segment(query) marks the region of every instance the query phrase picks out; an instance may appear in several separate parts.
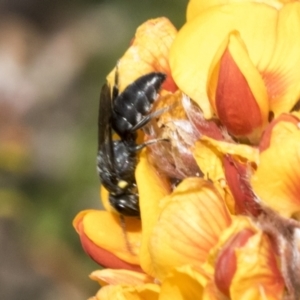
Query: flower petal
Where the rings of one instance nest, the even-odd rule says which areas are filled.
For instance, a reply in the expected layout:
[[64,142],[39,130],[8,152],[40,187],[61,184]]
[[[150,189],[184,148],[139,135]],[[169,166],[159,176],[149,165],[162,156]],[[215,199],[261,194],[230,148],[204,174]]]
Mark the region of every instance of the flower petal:
[[254,233],[251,229],[245,228],[240,231],[231,238],[220,251],[220,252],[215,265],[215,282],[218,288],[228,297],[230,297],[230,293],[229,290],[231,285],[232,279],[235,274],[237,268],[237,264],[235,255],[235,251],[244,245],[248,240]]
[[203,0],[190,0],[188,4],[187,11],[187,21],[191,20],[193,18],[203,11],[204,10],[217,5],[222,5],[230,3],[237,3],[241,2],[242,3],[249,2],[253,2],[264,3],[274,7],[275,8],[279,10],[283,5],[283,3],[287,2],[288,1],[266,0],[209,0],[211,1]]
[[[177,33],[177,31],[173,24],[166,18],[162,17],[161,18],[153,19],[147,21],[138,27],[134,38],[131,45],[119,62],[118,66],[119,74],[119,90],[122,91],[131,83],[141,76],[151,72],[157,71],[162,72],[168,75],[163,85],[164,89],[174,92],[177,88],[171,76],[171,74],[168,59],[170,47]],[[111,86],[114,84],[115,72],[114,68],[107,78]]]
[[123,229],[120,225],[120,220],[115,216],[105,211],[91,210],[87,210],[79,213],[75,218],[73,222],[73,225],[80,236],[83,248],[95,261],[102,265],[114,268],[123,268],[141,271],[140,266],[133,266],[139,264],[139,259],[138,255],[141,237],[141,227],[140,220],[133,218],[125,218],[125,228]]
[[154,106],[156,111],[163,109],[167,107],[172,107],[172,109],[167,110],[162,113],[162,114],[158,116],[158,118],[157,122],[158,126],[163,126],[170,125],[167,123],[172,123],[172,121],[177,120],[186,120],[187,118],[186,114],[181,103],[183,94],[178,90],[174,93],[168,93],[164,91],[163,90],[160,96],[159,101],[155,102]]
[[[217,245],[212,250],[206,264],[202,268],[209,271],[211,266],[215,267],[214,276],[218,287],[233,300],[244,299],[281,299],[284,288],[284,283],[277,265],[277,261],[274,252],[274,246],[266,235],[252,222],[250,218],[243,216],[237,216],[232,218],[232,222],[230,226],[222,232]],[[278,298],[274,297],[276,294]]]
[[126,300],[158,300],[159,296],[160,288],[160,286],[156,284],[152,284],[148,283],[140,286],[131,287],[124,291],[124,293]]
[[300,93],[300,87],[299,83],[300,79],[300,59],[299,55],[300,49],[300,40],[294,37],[300,35],[300,2],[293,2],[295,3],[286,4],[279,12],[278,22],[276,27],[277,33],[275,52],[270,56],[271,60],[265,67],[260,69],[263,75],[268,91],[271,109],[277,117],[281,112],[288,112],[299,99]]
[[209,179],[213,181],[213,182],[218,181],[225,178],[222,161],[222,153],[216,151],[215,147],[212,146],[207,143],[200,141],[199,141],[195,143],[195,146],[193,150],[193,154],[196,161],[199,167],[203,173],[205,179]]
[[272,121],[266,129],[260,141],[259,148],[260,152],[264,151],[265,150],[271,145],[278,144],[282,143],[282,142],[286,136],[287,135],[293,132],[298,130],[300,122],[300,114],[296,112],[292,113],[294,114],[283,114],[278,117]]
[[203,111],[205,117],[210,118],[213,114],[212,108],[209,101],[207,93],[207,88],[211,65],[221,45],[227,38],[231,32],[238,31],[248,51],[250,59],[255,66],[262,64],[261,68],[265,68],[269,62],[275,47],[277,22],[277,12],[274,8],[261,4],[251,2],[240,4],[231,4],[220,6],[215,6],[205,11],[185,24],[176,37],[170,51],[170,64],[174,80],[181,90],[196,101]]
[[163,178],[159,176],[156,170],[150,163],[147,158],[147,153],[146,149],[141,152],[139,162],[137,166],[135,174],[139,193],[139,199],[141,215],[142,225],[143,230],[142,233],[142,240],[140,250],[140,263],[144,271],[150,275],[154,275],[152,263],[148,248],[149,241],[152,229],[158,217],[159,209],[159,203],[161,199],[170,193],[170,185]]
[[251,179],[251,183],[255,193],[259,196],[263,203],[268,205],[282,216],[289,217],[300,211],[300,187],[299,183],[300,179],[300,173],[299,169],[300,159],[300,132],[297,127],[297,130],[281,138],[281,143],[274,143],[267,149],[260,154],[260,163],[256,172]]
[[174,269],[164,280],[162,283],[160,295],[160,300],[167,300],[171,299],[182,300],[187,300],[202,299],[203,293],[203,288],[207,280],[201,274],[196,271],[189,265],[186,265],[179,268]]
[[162,202],[163,206],[161,213],[152,233],[149,251],[151,255],[156,276],[160,279],[164,278],[174,267],[181,266],[185,264],[191,264],[196,267],[201,266],[206,259],[209,251],[217,242],[220,234],[224,229],[230,225],[231,220],[228,212],[225,206],[224,201],[211,183],[200,178],[187,178],[181,183],[171,195],[166,197]]
[[260,212],[260,208],[258,204],[255,200],[255,196],[252,191],[252,188],[249,182],[249,174],[252,173],[248,170],[250,169],[249,162],[243,162],[236,159],[229,155],[225,155],[223,160],[226,179],[228,185],[233,196],[235,201],[234,210],[235,214],[242,214],[254,216],[258,216]]
[[272,245],[267,236],[261,232],[250,238],[245,246],[236,250],[237,268],[231,284],[230,293],[233,300],[246,299],[252,300],[278,299],[282,299],[284,288],[284,282],[277,265],[276,259]]
[[101,185],[100,190],[100,196],[101,202],[106,211],[117,214],[119,213],[114,209],[111,205],[109,201],[109,193],[105,188],[103,185]]
[[96,296],[88,300],[146,300],[157,300],[158,298],[160,289],[158,285],[154,284],[145,284],[143,285],[133,286],[115,285],[117,286],[112,285],[108,285],[101,288],[96,295]]
[[98,281],[99,284],[103,286],[108,284],[113,285],[121,284],[126,285],[140,285],[146,283],[153,283],[153,278],[143,273],[126,270],[102,269],[104,270],[98,270],[91,273],[89,277],[93,280]]
[[230,133],[237,137],[247,137],[254,143],[258,141],[262,131],[267,123],[269,110],[268,101],[268,96],[266,88],[262,78],[257,69],[251,61],[246,47],[238,32],[233,31],[229,34],[227,39],[219,49],[210,69],[212,69],[208,84],[208,94],[212,105],[216,113],[221,121]]
[[221,153],[226,154],[230,154],[233,156],[239,157],[244,159],[245,160],[258,164],[259,160],[259,152],[256,148],[249,146],[245,144],[236,144],[223,141],[217,141],[208,137],[204,136],[200,138],[202,142],[207,144],[214,148]]
[[101,288],[95,296],[87,300],[112,300],[116,299],[121,300],[126,300],[125,296],[123,293],[123,287],[119,285],[118,286],[108,285],[106,286]]

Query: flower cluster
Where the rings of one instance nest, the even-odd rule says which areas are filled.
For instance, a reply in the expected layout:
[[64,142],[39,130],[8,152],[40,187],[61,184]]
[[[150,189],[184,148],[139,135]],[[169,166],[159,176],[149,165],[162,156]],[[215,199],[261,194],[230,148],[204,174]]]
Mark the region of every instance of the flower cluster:
[[[254,1],[240,0],[189,0],[186,23],[178,32],[167,18],[150,19],[138,28],[134,39],[118,65],[120,91],[142,75],[155,71],[163,72],[167,75],[154,108],[168,107],[148,127],[143,140],[157,138],[163,140],[141,151],[135,174],[139,196],[141,219],[123,217],[123,223],[110,206],[107,191],[101,187],[101,198],[106,210],[85,210],[76,216],[74,223],[84,249],[90,257],[106,268],[92,273],[91,278],[99,282],[102,287],[93,299],[221,299],[299,299],[300,295],[300,129],[300,113],[297,108],[300,94],[300,3],[295,1],[261,0]],[[107,81],[113,86],[115,69],[107,76]]]

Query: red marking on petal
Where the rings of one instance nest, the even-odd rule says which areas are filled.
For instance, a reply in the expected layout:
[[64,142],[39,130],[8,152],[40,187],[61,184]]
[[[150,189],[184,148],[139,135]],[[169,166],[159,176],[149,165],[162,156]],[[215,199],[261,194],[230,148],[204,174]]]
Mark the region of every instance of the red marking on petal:
[[272,132],[274,127],[280,122],[282,121],[285,122],[289,122],[295,124],[295,126],[297,126],[299,122],[299,120],[296,116],[289,114],[282,114],[277,118],[272,121],[267,127],[264,132],[260,141],[259,148],[260,152],[262,152],[267,149],[270,145]]
[[266,88],[268,93],[271,107],[274,103],[275,98],[276,100],[281,99],[277,96],[284,94],[285,91],[287,87],[285,76],[282,74],[272,72],[268,72],[264,71],[266,72],[262,72],[262,77],[265,83]]
[[134,37],[130,40],[129,44],[130,46],[134,44],[135,40],[135,37]]
[[216,107],[218,116],[223,124],[227,127],[228,131],[234,135],[239,136],[244,136],[250,134],[251,132],[262,124],[262,119],[259,107],[250,89],[246,79],[239,69],[232,57],[228,49],[224,53],[221,59],[220,68],[216,93]]
[[168,75],[165,81],[162,86],[162,88],[173,93],[177,90],[178,90],[178,88],[173,79],[170,75]]
[[219,141],[224,140],[221,129],[220,128],[214,121],[206,120],[203,118],[195,118],[194,120],[194,124],[196,128],[200,133],[202,135],[204,135]]
[[260,208],[257,202],[255,202],[254,197],[250,184],[247,180],[247,169],[245,165],[234,160],[230,155],[226,155],[223,160],[225,175],[227,182],[235,201],[235,212],[238,214],[243,214],[247,215],[258,216],[260,212]]
[[232,279],[235,273],[237,265],[235,254],[235,249],[243,247],[247,243],[248,239],[255,233],[249,229],[244,229],[233,237],[221,251],[217,259],[215,266],[215,272],[214,276],[215,282],[219,290],[227,296],[230,297],[229,289],[231,284]]
[[166,61],[166,65],[164,65],[159,61],[161,60],[156,60],[158,61],[153,62],[153,69],[158,72],[162,72],[166,74],[167,76],[165,80],[162,85],[162,89],[166,90],[172,93],[176,92],[178,89],[178,88],[171,74],[170,68],[168,63]]
[[102,266],[109,268],[116,269],[124,269],[131,270],[144,273],[140,266],[130,264],[120,259],[112,253],[102,248],[101,248],[95,244],[86,236],[82,222],[81,220],[77,225],[76,228],[79,234],[82,246],[84,250],[94,261]]

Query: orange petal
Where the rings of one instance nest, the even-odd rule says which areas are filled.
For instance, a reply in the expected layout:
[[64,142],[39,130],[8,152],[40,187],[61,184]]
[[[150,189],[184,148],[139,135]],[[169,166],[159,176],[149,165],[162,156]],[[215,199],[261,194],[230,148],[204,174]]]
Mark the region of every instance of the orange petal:
[[89,277],[93,280],[97,281],[99,284],[103,286],[108,284],[113,285],[123,284],[124,285],[140,285],[146,283],[153,283],[154,279],[146,274],[143,273],[126,270],[102,269],[104,270],[98,270],[91,273]]
[[150,248],[149,248],[156,276],[160,279],[164,278],[168,272],[177,267],[187,264],[191,264],[196,267],[201,265],[205,261],[210,250],[217,242],[220,234],[224,229],[230,225],[231,220],[224,203],[224,201],[211,183],[200,178],[187,178],[180,184],[172,194],[164,199],[162,211],[152,232]]
[[259,149],[261,152],[265,150],[272,144],[272,145],[277,144],[281,144],[287,135],[295,131],[298,131],[300,122],[300,114],[295,112],[296,113],[290,114],[284,114],[280,115],[280,116],[272,121],[267,127],[262,137],[259,145]]
[[174,80],[180,89],[198,103],[207,119],[213,117],[213,111],[207,93],[207,88],[210,78],[211,67],[222,43],[228,39],[229,34],[238,31],[248,52],[249,58],[253,65],[261,72],[261,67],[264,71],[269,63],[276,44],[276,33],[278,12],[275,9],[266,5],[251,2],[247,3],[237,3],[220,6],[215,6],[203,11],[203,12],[185,24],[176,37],[170,51],[170,64]]
[[204,175],[204,178],[212,180],[213,182],[218,181],[225,178],[222,161],[222,153],[216,151],[215,147],[212,146],[207,143],[200,141],[199,141],[195,143],[195,146],[193,150],[193,155],[199,167]]
[[259,160],[259,153],[258,149],[255,148],[245,144],[236,144],[223,141],[217,141],[208,137],[202,135],[201,140],[204,144],[205,143],[211,147],[213,147],[219,152],[225,154],[229,154],[233,156],[241,158],[250,162],[254,162],[254,163],[258,164]]
[[228,297],[230,297],[230,288],[232,279],[235,274],[237,267],[237,263],[235,253],[236,250],[244,246],[250,237],[254,235],[254,233],[251,229],[245,228],[233,236],[232,237],[221,250],[215,264],[215,282],[220,291],[221,291]]
[[133,266],[139,264],[139,259],[138,255],[141,237],[141,227],[140,220],[133,218],[126,218],[125,226],[124,230],[120,225],[120,219],[106,211],[91,210],[87,210],[79,213],[74,219],[73,224],[80,237],[84,250],[99,264],[113,268],[121,268],[137,270],[141,270],[139,266]]
[[187,265],[182,267],[174,269],[163,281],[161,287],[160,300],[167,300],[171,299],[182,300],[187,300],[202,299],[204,287],[206,283],[206,279],[199,273],[193,269],[190,265]]
[[229,298],[227,298],[220,292],[216,286],[213,281],[210,281],[205,287],[204,291],[203,300],[226,300]]
[[260,197],[261,201],[269,206],[283,216],[288,217],[300,211],[300,185],[299,187],[300,175],[299,167],[300,161],[300,132],[297,128],[297,130],[281,138],[281,143],[274,143],[267,149],[260,154],[260,163],[256,172],[252,177],[251,182],[255,193]]
[[168,123],[174,123],[171,121],[178,120],[186,120],[187,118],[186,114],[183,107],[181,103],[182,101],[182,94],[179,90],[174,93],[170,93],[163,91],[161,92],[161,96],[159,99],[159,101],[155,102],[155,111],[168,107],[172,107],[172,109],[170,109],[161,114],[158,118],[158,126],[164,126],[168,125],[171,126],[173,125]]
[[245,246],[236,250],[237,267],[234,278],[233,278],[230,289],[231,299],[235,300],[242,299],[256,300],[275,299],[282,299],[285,287],[284,284],[283,279],[278,268],[272,245],[266,235],[260,232],[250,238]]
[[115,285],[117,286],[109,285],[105,286],[101,288],[98,292],[95,297],[88,299],[91,300],[117,300],[115,299],[122,300],[157,300],[158,298],[160,289],[158,285],[154,284],[145,284],[143,285],[134,286],[136,287],[131,286]]
[[159,176],[156,170],[149,162],[147,158],[147,153],[146,149],[141,152],[139,162],[137,166],[135,174],[139,193],[139,198],[141,215],[142,225],[143,230],[142,233],[142,241],[140,249],[140,263],[144,271],[150,275],[154,275],[152,263],[148,248],[149,241],[152,230],[155,223],[158,217],[159,209],[159,203],[162,198],[170,193],[170,186],[163,178]]
[[191,20],[193,18],[205,10],[213,6],[220,5],[222,5],[230,3],[237,3],[241,2],[242,3],[249,2],[253,2],[264,3],[274,7],[275,8],[279,10],[283,5],[283,3],[288,2],[288,1],[267,0],[209,0],[211,1],[203,0],[190,0],[188,4],[187,11],[187,21]]
[[87,300],[112,300],[116,299],[121,300],[126,300],[126,299],[123,293],[123,287],[119,285],[117,286],[108,285],[103,287],[102,287],[95,296]]
[[117,215],[119,214],[111,205],[109,201],[109,193],[105,188],[103,185],[101,185],[100,190],[100,197],[102,204],[106,211],[117,214]]
[[285,5],[279,12],[278,21],[276,25],[276,46],[273,53],[270,57],[271,61],[267,64],[265,68],[260,68],[260,70],[263,75],[268,91],[271,109],[277,117],[281,112],[288,112],[299,99],[300,93],[300,88],[299,84],[300,78],[300,59],[299,55],[300,49],[300,40],[294,37],[300,35],[300,4],[298,1]]
[[[163,85],[164,89],[174,92],[177,88],[171,76],[171,74],[168,60],[170,47],[177,33],[176,29],[173,25],[167,18],[161,17],[162,18],[152,19],[147,21],[140,26],[137,30],[135,36],[131,45],[119,62],[118,68],[120,76],[119,77],[119,90],[122,91],[131,83],[141,76],[148,73],[156,71],[162,72],[168,75],[166,80]],[[112,87],[113,86],[115,69],[108,75],[107,79]]]

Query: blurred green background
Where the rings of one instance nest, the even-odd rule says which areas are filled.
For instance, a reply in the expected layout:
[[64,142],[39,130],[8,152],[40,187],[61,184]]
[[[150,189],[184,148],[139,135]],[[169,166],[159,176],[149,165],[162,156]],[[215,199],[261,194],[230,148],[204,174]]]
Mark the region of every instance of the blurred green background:
[[105,76],[114,66],[117,60],[127,48],[136,28],[147,19],[166,15],[178,28],[184,23],[187,0],[89,0],[0,0],[0,299],[11,300],[43,299],[48,300],[85,299],[95,294],[98,288],[98,284],[89,280],[88,274],[100,267],[85,255],[80,245],[79,239],[72,226],[72,219],[81,210],[89,208],[100,208],[99,193],[99,180],[96,172],[97,114],[100,89],[105,80]]

